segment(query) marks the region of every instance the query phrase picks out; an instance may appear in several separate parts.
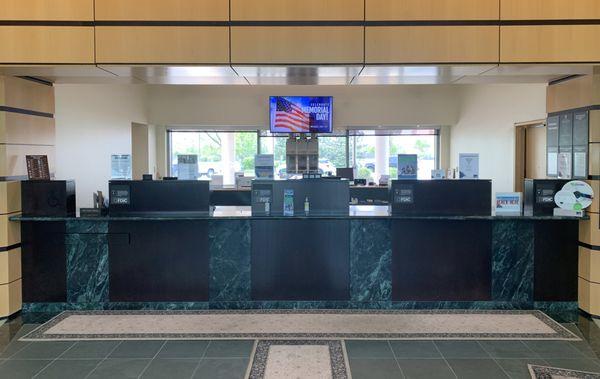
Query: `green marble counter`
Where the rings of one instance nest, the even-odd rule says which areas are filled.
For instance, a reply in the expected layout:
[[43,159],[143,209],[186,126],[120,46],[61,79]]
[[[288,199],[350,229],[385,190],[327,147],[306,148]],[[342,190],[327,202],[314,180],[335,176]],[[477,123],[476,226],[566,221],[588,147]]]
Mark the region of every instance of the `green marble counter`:
[[185,221],[225,219],[234,220],[271,219],[388,219],[411,220],[525,220],[541,221],[554,220],[577,220],[581,218],[571,217],[541,216],[499,216],[493,215],[485,216],[404,216],[390,215],[388,206],[374,206],[350,205],[348,215],[341,215],[313,214],[309,216],[301,215],[291,216],[252,216],[249,206],[217,206],[210,215],[178,216],[163,215],[104,217],[54,217],[32,216],[11,216],[10,221],[44,222],[61,221],[91,221],[95,222],[116,221]]

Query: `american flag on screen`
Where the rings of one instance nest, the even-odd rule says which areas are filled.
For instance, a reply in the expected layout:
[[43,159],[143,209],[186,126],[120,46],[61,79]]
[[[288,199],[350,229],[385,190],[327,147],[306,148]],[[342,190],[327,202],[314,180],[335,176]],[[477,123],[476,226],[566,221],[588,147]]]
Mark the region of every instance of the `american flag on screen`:
[[310,132],[310,118],[308,114],[302,111],[301,107],[281,97],[276,98],[276,107],[274,127],[278,129],[287,130],[291,132]]

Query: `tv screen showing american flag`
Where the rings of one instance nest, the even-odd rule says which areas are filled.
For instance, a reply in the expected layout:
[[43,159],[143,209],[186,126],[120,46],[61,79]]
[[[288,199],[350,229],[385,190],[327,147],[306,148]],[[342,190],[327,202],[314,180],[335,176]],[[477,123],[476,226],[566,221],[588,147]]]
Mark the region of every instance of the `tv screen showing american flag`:
[[272,96],[270,99],[270,131],[274,133],[332,133],[332,112],[333,98],[329,96],[315,97],[291,96]]

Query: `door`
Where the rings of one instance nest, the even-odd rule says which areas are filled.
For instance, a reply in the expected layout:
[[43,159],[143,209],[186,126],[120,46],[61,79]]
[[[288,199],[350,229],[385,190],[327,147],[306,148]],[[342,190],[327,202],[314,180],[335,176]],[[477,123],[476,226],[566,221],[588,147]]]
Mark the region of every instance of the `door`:
[[546,125],[545,120],[537,120],[533,121],[520,123],[515,124],[515,175],[514,188],[515,192],[523,192],[523,179],[528,178],[539,179],[546,178]]

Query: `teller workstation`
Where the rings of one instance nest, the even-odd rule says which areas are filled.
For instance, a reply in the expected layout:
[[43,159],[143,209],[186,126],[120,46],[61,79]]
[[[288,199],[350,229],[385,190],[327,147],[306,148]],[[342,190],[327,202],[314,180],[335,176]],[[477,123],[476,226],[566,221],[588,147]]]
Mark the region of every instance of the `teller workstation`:
[[568,319],[577,315],[577,279],[578,219],[571,217],[554,216],[545,196],[561,188],[561,181],[538,181],[527,185],[532,195],[525,195],[525,215],[501,216],[492,213],[492,180],[394,180],[385,188],[388,205],[351,205],[350,180],[335,178],[311,178],[290,180],[252,180],[249,205],[211,205],[212,192],[207,181],[170,180],[110,181],[107,214],[93,217],[75,214],[73,181],[26,181],[22,183],[23,214],[12,219],[20,222],[22,231],[23,309],[29,312],[52,312],[71,309],[225,309],[256,308],[364,308],[411,309],[430,308],[479,309],[541,309]]

